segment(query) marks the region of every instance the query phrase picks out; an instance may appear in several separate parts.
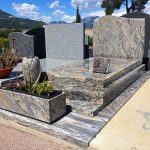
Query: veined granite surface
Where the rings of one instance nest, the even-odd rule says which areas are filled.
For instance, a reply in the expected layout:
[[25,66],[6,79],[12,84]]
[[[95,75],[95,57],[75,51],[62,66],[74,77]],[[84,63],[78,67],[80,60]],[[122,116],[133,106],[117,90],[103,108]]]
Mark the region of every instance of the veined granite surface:
[[94,23],[93,34],[93,56],[96,57],[102,57],[115,58],[142,59],[144,54],[144,47],[145,27],[145,19],[130,19],[112,16],[104,16],[104,17],[96,19]]
[[48,74],[49,82],[51,82],[57,90],[61,90],[65,91],[67,98],[67,104],[71,106],[73,112],[79,113],[84,115],[88,115],[92,116],[96,114],[116,97],[131,84],[144,73],[144,65],[141,65],[141,60],[135,60],[119,58],[111,58],[110,61],[110,73],[106,74],[100,73],[93,73],[93,58],[82,61],[78,61],[73,63],[67,64],[63,66],[48,70]]
[[25,117],[6,111],[0,109],[0,117],[6,119],[6,120],[10,120],[18,124],[20,124],[29,128],[38,130],[39,131],[43,132],[64,140],[87,148],[90,142],[96,135],[108,122],[117,112],[129,99],[144,83],[146,81],[150,78],[150,72],[147,72],[143,75],[136,81],[130,86],[113,101],[106,107],[94,118],[78,115],[75,113],[71,113],[66,116],[62,119],[51,125]]
[[[77,61],[71,62],[62,66],[50,69],[47,70],[48,76],[49,76],[49,80],[53,80],[59,78],[59,80],[63,79],[63,85],[68,84],[69,81],[70,83],[69,87],[82,87],[86,86],[94,88],[94,89],[97,88],[103,87],[108,85],[117,79],[136,67],[142,63],[141,60],[123,59],[115,58],[111,58],[110,61],[110,73],[106,74],[100,73],[93,73],[93,58],[92,58],[81,61]],[[57,82],[61,87],[61,83],[57,81]]]
[[[43,69],[43,70],[48,72],[50,82],[52,82],[56,89],[65,91],[67,96],[67,105],[71,106],[73,111],[79,113],[92,116],[96,114],[105,106],[110,102],[124,90],[139,77],[144,73],[142,70],[145,66],[141,65],[141,60],[137,60],[117,59],[118,58],[111,59],[111,66],[110,66],[113,71],[108,74],[97,73],[93,73],[92,69],[93,65],[93,60],[92,58],[84,61],[64,61],[49,59],[42,59],[41,61],[41,65]],[[54,67],[55,64],[58,67]],[[20,69],[20,66],[18,66],[18,69]],[[14,69],[17,70],[17,68]]]
[[13,91],[6,90],[0,89],[0,108],[6,110],[22,115],[39,120],[45,122],[50,123],[63,116],[66,112],[66,97],[64,93],[60,93],[60,94],[48,99],[35,96],[36,95],[30,95]]

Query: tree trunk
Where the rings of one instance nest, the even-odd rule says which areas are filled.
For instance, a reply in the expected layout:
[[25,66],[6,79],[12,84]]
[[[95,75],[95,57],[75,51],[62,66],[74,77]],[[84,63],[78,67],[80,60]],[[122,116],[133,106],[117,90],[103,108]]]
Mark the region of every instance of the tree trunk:
[[128,6],[128,0],[126,0],[126,12],[127,14],[130,13],[130,10]]

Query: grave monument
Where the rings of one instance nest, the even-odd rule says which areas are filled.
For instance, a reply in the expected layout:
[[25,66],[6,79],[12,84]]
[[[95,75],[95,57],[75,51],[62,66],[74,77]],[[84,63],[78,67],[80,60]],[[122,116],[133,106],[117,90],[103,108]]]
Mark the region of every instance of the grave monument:
[[[82,114],[91,116],[95,115],[121,93],[144,73],[144,64],[142,64],[142,61],[144,53],[144,38],[145,34],[144,30],[145,24],[145,19],[129,19],[118,17],[106,16],[95,20],[94,25],[94,35],[93,39],[94,45],[94,58],[87,59],[83,61],[77,61],[73,63],[67,64],[62,67],[57,68],[48,70],[49,81],[54,84],[56,89],[63,90],[66,92],[67,98],[67,104],[71,106],[74,112]],[[97,70],[94,71],[94,67],[98,67]],[[106,69],[108,69],[106,73]]]

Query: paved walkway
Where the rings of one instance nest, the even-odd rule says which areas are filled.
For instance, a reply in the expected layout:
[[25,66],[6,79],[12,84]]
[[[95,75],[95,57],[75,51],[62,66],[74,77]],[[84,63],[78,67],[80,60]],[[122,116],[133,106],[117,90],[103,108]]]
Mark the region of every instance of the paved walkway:
[[136,93],[123,107],[111,120],[101,131],[96,137],[96,138],[91,141],[90,146],[90,147],[94,148],[98,150],[150,150],[150,78]]
[[20,131],[16,129],[5,126],[4,125],[0,125],[0,150],[74,150],[71,147],[60,144],[57,143],[57,141],[53,142],[43,137],[44,138],[42,138],[38,136],[32,135],[25,132]]

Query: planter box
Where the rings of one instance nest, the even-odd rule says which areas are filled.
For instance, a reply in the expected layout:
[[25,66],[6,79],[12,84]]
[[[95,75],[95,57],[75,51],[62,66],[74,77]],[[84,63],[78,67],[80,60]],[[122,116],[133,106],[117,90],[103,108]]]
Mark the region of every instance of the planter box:
[[66,112],[66,98],[65,93],[57,92],[54,97],[50,98],[37,97],[37,96],[27,94],[23,93],[18,93],[20,92],[6,90],[0,89],[0,108],[5,110],[9,111],[22,115],[35,119],[45,122],[50,123],[54,121],[65,114]]

